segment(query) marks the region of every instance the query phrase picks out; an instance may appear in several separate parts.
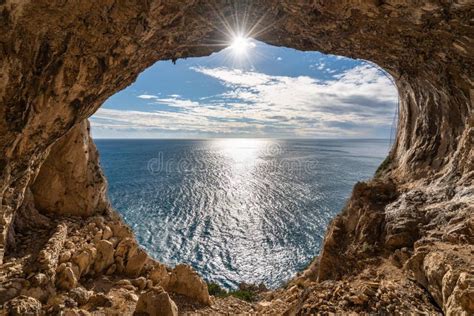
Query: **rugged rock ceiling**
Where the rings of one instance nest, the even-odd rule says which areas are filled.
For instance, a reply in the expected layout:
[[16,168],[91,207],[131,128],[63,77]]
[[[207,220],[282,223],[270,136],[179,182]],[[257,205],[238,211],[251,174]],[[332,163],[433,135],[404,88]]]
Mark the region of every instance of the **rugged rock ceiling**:
[[[19,212],[33,199],[42,214],[77,215],[86,216],[110,209],[103,195],[105,185],[84,120],[93,114],[107,98],[132,83],[140,72],[159,60],[207,55],[224,47],[217,44],[227,41],[226,23],[253,28],[253,37],[271,44],[365,59],[374,62],[391,74],[395,80],[400,96],[397,142],[373,183],[357,186],[347,207],[331,224],[322,254],[307,274],[307,278],[321,280],[343,277],[351,268],[342,265],[336,271],[333,264],[349,257],[364,243],[374,246],[372,256],[391,257],[402,249],[409,249],[401,263],[433,297],[437,305],[445,311],[474,310],[473,291],[454,295],[463,273],[470,270],[473,254],[467,255],[467,263],[446,250],[452,243],[472,248],[473,241],[474,121],[474,2],[469,0],[445,1],[390,0],[300,1],[291,0],[219,1],[158,1],[144,0],[126,1],[2,0],[0,4],[0,207],[0,263],[7,252],[14,252],[16,239],[13,221],[28,222]],[[435,272],[429,263],[431,251],[418,251],[416,243],[425,238],[441,243],[434,248],[445,270]],[[457,268],[446,268],[454,258],[461,260]],[[449,271],[454,275],[448,280],[440,281]],[[63,188],[62,197],[50,188]],[[464,237],[448,237],[457,226],[456,234]],[[472,288],[472,272],[468,286],[462,283],[462,287]],[[76,163],[81,167],[75,171],[70,165]]]

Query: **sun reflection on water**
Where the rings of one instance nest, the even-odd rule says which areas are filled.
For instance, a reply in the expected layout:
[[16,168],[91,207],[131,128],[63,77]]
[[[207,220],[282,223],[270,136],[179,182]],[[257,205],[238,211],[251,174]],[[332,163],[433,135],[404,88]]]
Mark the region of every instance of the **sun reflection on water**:
[[273,141],[265,139],[239,138],[232,139],[217,139],[212,142],[212,146],[218,156],[221,165],[220,170],[222,175],[220,182],[226,193],[226,199],[229,199],[235,207],[230,208],[227,221],[234,217],[237,226],[244,227],[250,231],[258,231],[261,224],[261,220],[259,214],[262,212],[261,207],[261,196],[266,195],[266,192],[262,192],[265,188],[256,188],[256,179],[265,178],[265,175],[261,173],[264,169],[266,153]]
[[256,161],[264,152],[268,145],[269,145],[270,141],[265,139],[243,138],[234,138],[230,139],[217,139],[212,142],[214,149],[225,157],[232,160],[235,164],[244,164],[248,166]]

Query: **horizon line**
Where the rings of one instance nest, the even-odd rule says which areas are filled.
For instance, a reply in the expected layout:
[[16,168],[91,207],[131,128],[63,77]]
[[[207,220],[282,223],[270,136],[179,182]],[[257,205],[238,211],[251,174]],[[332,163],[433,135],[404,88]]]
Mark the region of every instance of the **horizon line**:
[[355,137],[348,138],[340,137],[342,138],[337,137],[337,138],[333,137],[323,138],[316,137],[316,138],[280,137],[210,137],[192,138],[194,137],[186,138],[177,137],[171,138],[164,138],[156,137],[158,138],[148,137],[128,137],[124,138],[116,137],[97,137],[91,136],[92,139],[97,140],[202,140],[225,139],[266,139],[289,140],[390,140],[390,138],[374,137],[365,137],[367,138],[362,137],[354,138]]

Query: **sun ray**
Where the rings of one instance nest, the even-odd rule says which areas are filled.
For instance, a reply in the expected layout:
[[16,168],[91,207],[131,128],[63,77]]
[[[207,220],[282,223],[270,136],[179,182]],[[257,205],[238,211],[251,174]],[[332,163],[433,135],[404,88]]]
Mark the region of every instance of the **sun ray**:
[[235,13],[231,14],[222,12],[215,4],[209,4],[208,8],[212,11],[216,18],[214,23],[207,17],[201,16],[202,23],[212,26],[215,32],[224,35],[218,39],[207,38],[207,42],[201,42],[194,45],[189,45],[189,47],[210,47],[223,48],[226,53],[224,57],[225,61],[234,68],[247,68],[252,69],[254,66],[254,61],[263,57],[263,54],[256,49],[257,45],[254,39],[259,37],[275,26],[278,22],[262,23],[266,21],[270,11],[268,10],[259,16],[255,16],[253,11],[251,2],[244,1],[242,2],[235,2],[232,9]]

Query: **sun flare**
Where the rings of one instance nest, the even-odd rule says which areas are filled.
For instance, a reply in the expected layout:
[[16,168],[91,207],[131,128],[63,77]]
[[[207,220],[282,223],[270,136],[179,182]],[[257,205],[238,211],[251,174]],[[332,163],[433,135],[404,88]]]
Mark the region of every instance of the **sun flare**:
[[249,48],[253,47],[253,43],[250,40],[250,39],[241,35],[236,35],[233,39],[229,48],[233,51],[235,55],[239,56],[244,55],[248,52]]

